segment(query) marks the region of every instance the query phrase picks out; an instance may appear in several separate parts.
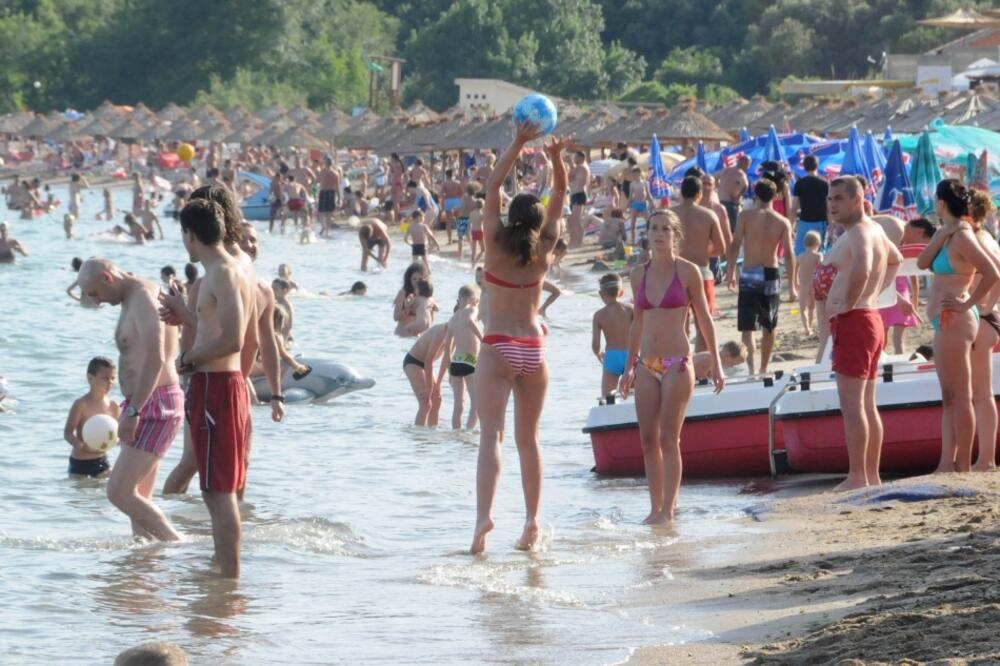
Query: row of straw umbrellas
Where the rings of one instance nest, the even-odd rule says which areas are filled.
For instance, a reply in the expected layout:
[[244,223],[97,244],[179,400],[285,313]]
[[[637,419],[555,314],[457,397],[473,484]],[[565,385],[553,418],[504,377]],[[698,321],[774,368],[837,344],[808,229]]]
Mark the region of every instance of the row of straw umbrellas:
[[[126,108],[106,101],[90,113],[80,114],[18,112],[0,116],[0,133],[35,140],[67,142],[103,137],[130,143],[197,141],[307,148],[343,148],[405,153],[467,149],[490,149],[504,146],[511,138],[511,114],[488,116],[474,114],[457,106],[439,114],[419,102],[406,109],[396,109],[381,117],[369,110],[353,117],[333,107],[321,114],[300,105],[289,109],[274,105],[252,112],[239,106],[223,111],[207,103],[187,108],[172,103],[155,112],[142,104]],[[918,132],[937,117],[950,124],[971,124],[1000,131],[1000,96],[989,90],[950,95],[924,96],[917,93],[871,95],[858,97],[807,99],[794,104],[772,103],[759,96],[714,107],[686,99],[676,106],[627,106],[603,102],[588,104],[560,102],[559,133],[574,136],[577,146],[606,147],[618,143],[647,144],[655,133],[663,144],[679,144],[731,142],[743,127],[755,136],[771,127],[839,136],[846,135],[851,126],[880,133],[890,125],[896,132]]]

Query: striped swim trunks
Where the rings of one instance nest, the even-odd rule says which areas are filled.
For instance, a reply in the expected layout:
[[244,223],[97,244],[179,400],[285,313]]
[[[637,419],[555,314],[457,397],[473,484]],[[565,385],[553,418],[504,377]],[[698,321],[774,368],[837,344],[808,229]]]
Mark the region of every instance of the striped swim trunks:
[[[133,440],[122,444],[151,453],[161,458],[167,453],[183,422],[184,393],[178,384],[157,387],[141,409]],[[127,399],[121,405],[121,420],[126,419],[125,412],[131,400]]]

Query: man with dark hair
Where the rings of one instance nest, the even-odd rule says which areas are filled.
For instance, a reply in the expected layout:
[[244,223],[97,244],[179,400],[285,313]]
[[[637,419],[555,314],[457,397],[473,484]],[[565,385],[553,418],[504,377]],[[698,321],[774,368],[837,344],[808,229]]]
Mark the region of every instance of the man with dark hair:
[[808,174],[797,180],[793,188],[793,193],[791,220],[797,219],[795,241],[795,252],[797,257],[805,251],[804,238],[809,231],[817,231],[825,244],[827,237],[827,199],[829,187],[826,181],[817,175],[818,162],[815,156],[807,155],[803,160],[803,167]]
[[178,368],[183,374],[192,374],[187,397],[187,417],[197,459],[203,497],[211,515],[216,558],[224,578],[239,578],[241,525],[236,493],[244,484],[249,401],[241,360],[249,320],[255,311],[253,290],[238,262],[226,250],[222,243],[224,228],[222,207],[211,201],[194,199],[185,206],[180,215],[182,239],[192,261],[202,263],[206,271],[199,287],[195,310],[197,316],[194,344],[178,358]]
[[744,154],[739,156],[736,166],[728,167],[719,173],[717,180],[720,203],[725,207],[729,220],[731,231],[735,231],[735,227],[741,207],[741,202],[749,186],[747,172],[751,163],[750,157]]
[[588,200],[588,188],[590,180],[590,169],[586,162],[586,154],[582,151],[576,151],[573,156],[573,166],[569,173],[569,184],[571,213],[567,221],[567,229],[570,240],[569,244],[570,248],[580,247],[583,242],[584,233],[583,224],[583,212]]
[[447,242],[450,246],[452,242],[452,236],[456,220],[456,212],[462,208],[462,198],[464,194],[464,188],[461,182],[454,177],[454,171],[448,168],[445,173],[445,180],[442,184],[441,189],[441,193],[444,200],[443,205],[442,221],[446,224]]
[[878,308],[878,295],[893,282],[903,257],[878,225],[865,214],[863,188],[857,178],[846,176],[834,180],[830,185],[829,216],[845,230],[842,238],[824,258],[824,263],[837,269],[825,304],[833,343],[832,358],[843,420],[849,463],[848,477],[834,490],[842,491],[880,484],[879,468],[883,429],[876,402],[876,378],[879,359],[884,346],[885,334]]
[[691,177],[695,177],[700,179],[704,174],[701,168],[697,166],[693,166],[685,171],[684,176],[686,178]]
[[754,187],[756,208],[739,213],[732,244],[729,249],[727,281],[730,291],[736,288],[735,272],[737,257],[745,240],[744,263],[741,271],[738,295],[738,318],[737,327],[748,350],[747,364],[751,375],[755,374],[754,350],[754,333],[763,328],[759,369],[762,374],[767,372],[775,337],[780,303],[780,279],[778,265],[778,247],[783,245],[790,303],[797,300],[795,280],[795,258],[791,245],[791,227],[787,219],[773,210],[773,200],[778,189],[770,180],[760,179]]
[[319,174],[318,212],[321,225],[320,236],[329,236],[333,215],[339,207],[339,198],[342,179],[341,174],[331,158],[327,156],[324,160],[324,167]]
[[925,218],[921,217],[907,222],[904,228],[902,243],[903,245],[912,244],[925,244],[932,238],[935,232],[935,228],[933,224]]
[[[719,202],[715,178],[709,174],[701,175],[702,190],[701,205],[713,211],[719,219],[720,226],[725,243],[726,251],[717,256],[711,257],[709,266],[717,284],[722,282],[724,278],[721,267],[721,259],[727,256],[729,246],[732,242],[732,226],[729,220],[727,209]],[[716,310],[713,315],[717,314]]]
[[[718,217],[713,211],[701,205],[702,197],[702,185],[700,177],[691,175],[684,178],[681,185],[681,201],[673,210],[678,215],[684,235],[680,243],[680,256],[695,264],[700,269],[710,313],[715,311],[715,278],[709,266],[711,256],[726,255],[728,250]],[[697,333],[696,351],[706,351],[707,347],[700,330],[695,322]]]

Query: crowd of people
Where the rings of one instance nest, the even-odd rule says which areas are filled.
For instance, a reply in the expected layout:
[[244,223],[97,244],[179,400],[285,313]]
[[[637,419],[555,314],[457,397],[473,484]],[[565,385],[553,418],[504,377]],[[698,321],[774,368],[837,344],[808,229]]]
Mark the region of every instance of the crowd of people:
[[[599,276],[600,307],[593,316],[592,351],[598,360],[601,392],[634,395],[650,496],[649,525],[673,520],[683,472],[679,437],[696,380],[705,380],[717,394],[737,365],[753,377],[770,372],[782,299],[782,279],[807,337],[816,336],[820,361],[828,344],[843,416],[850,471],[840,490],[878,484],[882,428],[875,397],[877,365],[889,336],[895,353],[903,353],[904,329],[920,324],[921,279],[898,275],[904,245],[925,245],[916,263],[932,271],[925,313],[934,330],[932,356],[941,383],[944,409],[941,472],[994,469],[996,419],[990,355],[1000,339],[1000,260],[990,198],[953,180],[941,181],[936,191],[938,227],[923,218],[906,221],[872,213],[861,178],[820,178],[813,158],[803,160],[807,175],[794,180],[775,162],[752,171],[746,156],[714,176],[694,168],[681,180],[673,202],[654,199],[631,148],[618,146],[626,166],[619,179],[591,175],[586,152],[569,150],[570,140],[550,137],[539,149],[528,146],[539,137],[533,125],[521,125],[503,153],[449,154],[430,164],[397,156],[345,168],[331,156],[296,150],[288,161],[280,152],[251,147],[225,157],[213,145],[202,153],[199,166],[171,182],[174,212],[190,262],[181,281],[172,265],[163,267],[159,283],[123,271],[104,257],[73,261],[78,278],[67,292],[85,304],[121,306],[115,336],[120,358],[93,357],[86,368],[89,391],[71,405],[63,436],[72,447],[69,474],[108,477],[107,498],[129,517],[135,537],[175,541],[181,536],[152,499],[159,465],[176,436],[183,431],[183,455],[163,486],[164,493],[185,492],[195,473],[211,516],[217,567],[226,578],[239,576],[241,528],[238,503],[246,487],[253,429],[250,406],[256,399],[250,376],[267,378],[271,419],[283,420],[282,368],[291,368],[297,379],[312,371],[289,354],[295,312],[288,296],[298,288],[286,263],[272,281],[259,278],[253,267],[261,248],[257,228],[242,219],[240,203],[254,192],[240,173],[255,171],[270,178],[268,232],[286,233],[290,225],[306,241],[348,225],[360,240],[361,271],[389,269],[394,239],[410,246],[411,259],[392,307],[396,336],[414,339],[401,364],[417,403],[416,426],[438,426],[445,376],[452,391],[451,428],[480,429],[472,554],[485,551],[499,475],[507,405],[514,402],[514,441],[519,455],[526,514],[518,548],[531,549],[538,539],[542,473],[539,421],[549,384],[545,315],[561,293],[556,283],[564,256],[592,235],[601,248],[620,250],[625,266]],[[142,243],[163,239],[156,175],[132,175],[132,209],[116,212],[107,187],[99,220],[123,220],[110,231]],[[476,276],[458,290],[449,316],[437,322],[450,296],[435,295],[429,253],[446,252]],[[121,451],[115,464],[83,442],[82,425],[97,413],[118,420]],[[15,179],[6,189],[8,208],[34,214],[58,205],[40,182]],[[721,316],[717,287],[736,292],[736,326],[743,340],[718,343],[715,321]],[[66,238],[81,213],[80,192],[91,184],[75,173],[68,183]],[[0,263],[28,253],[3,222],[0,226]],[[896,304],[881,304],[878,297],[895,284]],[[125,399],[119,406],[108,397],[117,380]],[[360,280],[345,293],[363,296],[368,288]],[[976,434],[981,442],[979,461],[970,460]]]

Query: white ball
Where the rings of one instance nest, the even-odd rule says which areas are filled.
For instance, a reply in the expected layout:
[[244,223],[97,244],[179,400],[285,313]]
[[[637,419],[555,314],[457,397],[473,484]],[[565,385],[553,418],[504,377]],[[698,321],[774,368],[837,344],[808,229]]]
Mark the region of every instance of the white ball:
[[111,415],[98,414],[89,418],[84,424],[82,430],[82,439],[90,449],[106,453],[118,443],[118,423]]
[[351,215],[348,219],[348,225],[352,227],[357,227],[360,223],[360,218],[355,215]]

